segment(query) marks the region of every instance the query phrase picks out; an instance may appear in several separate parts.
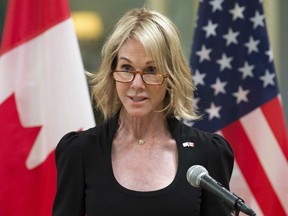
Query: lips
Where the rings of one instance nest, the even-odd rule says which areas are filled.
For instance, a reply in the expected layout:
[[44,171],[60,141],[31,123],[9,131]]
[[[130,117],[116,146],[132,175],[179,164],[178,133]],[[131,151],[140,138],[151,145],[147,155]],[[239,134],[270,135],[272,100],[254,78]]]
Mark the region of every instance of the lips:
[[136,96],[138,97],[134,96],[127,96],[134,102],[141,102],[146,100],[148,98],[146,97],[142,97]]

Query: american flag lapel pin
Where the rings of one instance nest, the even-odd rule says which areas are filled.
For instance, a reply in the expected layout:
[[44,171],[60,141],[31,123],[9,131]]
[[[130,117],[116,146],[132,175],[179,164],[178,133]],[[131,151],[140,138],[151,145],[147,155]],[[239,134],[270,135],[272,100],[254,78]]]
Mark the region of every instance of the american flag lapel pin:
[[193,147],[196,145],[192,142],[186,142],[182,143],[183,147]]

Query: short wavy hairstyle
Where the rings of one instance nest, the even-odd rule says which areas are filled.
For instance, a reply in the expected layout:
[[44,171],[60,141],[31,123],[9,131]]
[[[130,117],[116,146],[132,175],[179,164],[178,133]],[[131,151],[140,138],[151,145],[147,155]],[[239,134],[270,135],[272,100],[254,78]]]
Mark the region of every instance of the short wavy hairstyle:
[[117,55],[122,45],[129,39],[136,39],[143,45],[146,52],[153,60],[158,71],[162,74],[168,75],[167,82],[167,91],[164,100],[164,106],[162,111],[168,116],[172,116],[183,119],[194,120],[199,118],[194,105],[193,100],[195,87],[192,81],[191,70],[182,50],[179,33],[175,25],[166,17],[160,13],[154,10],[145,8],[137,8],[127,11],[115,26],[113,31],[106,41],[102,49],[102,60],[98,70],[94,73],[90,75],[89,83],[91,88],[91,96],[94,101],[96,106],[102,113],[105,121],[106,120],[121,109],[122,105],[117,94],[115,81],[111,73],[115,70],[117,63]]

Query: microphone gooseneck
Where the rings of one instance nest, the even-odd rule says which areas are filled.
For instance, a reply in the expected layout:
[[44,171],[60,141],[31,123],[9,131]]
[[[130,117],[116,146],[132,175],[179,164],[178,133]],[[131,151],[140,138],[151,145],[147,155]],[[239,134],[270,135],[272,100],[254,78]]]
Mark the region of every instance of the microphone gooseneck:
[[212,193],[217,196],[222,200],[225,205],[234,210],[243,212],[244,213],[251,216],[256,216],[256,214],[249,206],[244,203],[243,199],[242,199],[233,193],[232,193],[215,180],[210,176],[209,175],[207,170],[202,166],[198,165],[194,165],[188,169],[186,176],[188,182],[194,187],[200,187]]

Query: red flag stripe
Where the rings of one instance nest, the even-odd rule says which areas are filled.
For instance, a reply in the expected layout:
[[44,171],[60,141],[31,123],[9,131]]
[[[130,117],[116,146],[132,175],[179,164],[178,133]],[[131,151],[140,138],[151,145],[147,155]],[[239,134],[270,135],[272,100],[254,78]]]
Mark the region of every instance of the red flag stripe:
[[59,0],[55,1],[47,0],[24,0],[20,1],[16,0],[9,0],[7,11],[9,11],[6,16],[5,24],[3,33],[2,44],[0,55],[7,52],[17,46],[24,43],[33,38],[37,36],[46,30],[57,24],[70,17],[70,13],[68,4],[66,0]]
[[[266,175],[248,137],[239,121],[237,121],[222,129],[221,132],[231,145],[234,151],[235,157],[238,164],[245,179],[248,183],[250,188],[260,207],[265,215],[272,215],[285,216],[286,214]],[[234,133],[237,132],[237,135]],[[265,198],[269,197],[269,199]],[[257,173],[254,172],[257,171]]]
[[[237,161],[235,161],[233,170],[233,174],[230,181],[230,191],[236,194],[244,200],[257,214],[258,215],[264,215],[255,198],[250,189],[248,184],[243,175],[237,163]],[[220,135],[224,135],[222,134],[220,133]]]
[[[242,125],[251,143],[252,144],[260,162],[273,188],[284,208],[286,208],[286,212],[288,212],[288,209],[286,205],[288,203],[288,199],[287,195],[288,191],[288,173],[286,172],[283,173],[283,170],[288,170],[288,164],[286,158],[283,153],[265,117],[260,109],[256,109],[240,119]],[[258,132],[254,132],[256,127]]]
[[284,115],[283,109],[278,96],[271,101],[265,104],[261,107],[263,114],[264,112],[265,117],[267,120],[273,133],[276,138],[278,143],[282,150],[284,155],[285,155],[287,162],[288,160],[288,136],[287,134],[285,122],[283,117]]

